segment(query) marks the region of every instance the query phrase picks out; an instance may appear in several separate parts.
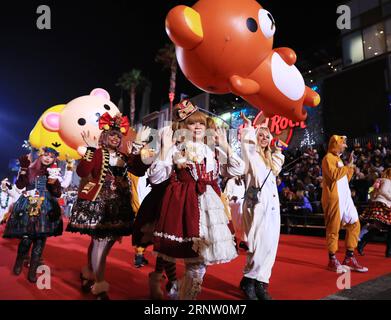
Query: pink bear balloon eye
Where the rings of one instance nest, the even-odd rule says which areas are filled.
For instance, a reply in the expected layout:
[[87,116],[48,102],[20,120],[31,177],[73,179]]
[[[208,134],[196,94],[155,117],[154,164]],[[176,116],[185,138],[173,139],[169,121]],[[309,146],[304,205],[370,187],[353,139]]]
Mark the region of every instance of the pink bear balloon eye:
[[93,89],[90,94],[91,96],[95,96],[100,97],[106,100],[110,100],[110,96],[108,92],[105,90],[101,88],[95,88],[97,89]]
[[57,132],[58,130],[59,132],[60,124],[60,115],[61,114],[57,113],[50,112],[44,116],[42,120],[42,124],[46,130]]

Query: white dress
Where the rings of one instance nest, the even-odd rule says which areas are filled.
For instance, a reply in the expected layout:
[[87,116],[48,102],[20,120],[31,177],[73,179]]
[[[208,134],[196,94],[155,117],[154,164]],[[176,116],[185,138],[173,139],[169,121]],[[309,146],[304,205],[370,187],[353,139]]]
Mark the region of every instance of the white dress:
[[[276,176],[271,172],[258,196],[259,203],[252,208],[249,201],[245,200],[243,207],[243,229],[247,237],[247,242],[249,249],[247,257],[247,262],[244,271],[245,277],[257,280],[268,284],[276,257],[280,233],[280,205],[276,181]],[[265,164],[261,157],[256,150],[256,138],[255,129],[251,127],[243,129],[242,136],[242,153],[246,163],[246,171],[245,175],[246,185],[246,190],[252,187],[260,188],[265,180],[270,170]],[[273,161],[280,171],[284,162],[284,157],[281,152],[275,152],[272,156]]]
[[[188,242],[192,241],[192,250],[198,253],[198,257],[194,258],[184,258],[185,262],[209,265],[228,262],[237,257],[234,239],[228,227],[228,220],[222,200],[210,185],[207,185],[204,193],[198,196],[199,217],[200,221],[196,222],[200,225],[198,238],[181,238],[174,234],[154,233],[155,237],[166,238],[179,243]],[[196,182],[199,178],[195,168],[195,164],[203,163],[206,158],[205,172],[213,175],[213,180],[217,179],[219,173],[225,176],[234,176],[243,175],[244,171],[244,163],[236,154],[230,155],[227,165],[219,165],[215,159],[215,153],[206,145],[202,143],[191,143],[193,152],[192,157],[183,157],[180,152],[183,146],[173,146],[170,150],[165,160],[157,160],[152,164],[147,173],[150,181],[154,184],[159,184],[168,179],[171,174],[175,164],[186,162],[190,167],[190,174]],[[160,252],[158,254],[167,260],[173,260],[176,258]],[[220,149],[219,151],[221,155],[226,156]]]

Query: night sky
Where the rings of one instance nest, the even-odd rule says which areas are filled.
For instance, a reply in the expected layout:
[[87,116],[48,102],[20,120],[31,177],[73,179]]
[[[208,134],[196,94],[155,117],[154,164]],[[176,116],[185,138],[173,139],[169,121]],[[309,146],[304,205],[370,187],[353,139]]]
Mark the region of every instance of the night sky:
[[[114,103],[118,103],[121,91],[115,84],[122,73],[138,67],[152,82],[151,111],[159,109],[161,104],[168,102],[169,73],[153,60],[158,50],[169,40],[165,32],[164,23],[165,17],[169,9],[179,4],[193,5],[196,1],[147,0],[139,1],[80,1],[62,0],[37,2],[20,0],[7,4],[1,4],[0,17],[0,158],[0,179],[7,173],[9,159],[19,157],[23,151],[21,146],[43,111],[54,105],[68,102],[74,98],[88,94],[93,88],[102,87],[109,91]],[[338,1],[325,0],[313,2],[277,0],[271,1],[258,1],[272,13],[276,21],[277,31],[275,38],[275,46],[287,46],[293,48],[298,54],[298,59],[305,59],[316,65],[341,56],[336,23],[337,16],[336,11]],[[52,30],[38,30],[36,26],[37,8],[40,4],[50,5],[52,16]],[[201,92],[193,86],[179,73],[176,94],[185,93],[191,96]],[[317,51],[322,52],[321,58],[312,54]]]

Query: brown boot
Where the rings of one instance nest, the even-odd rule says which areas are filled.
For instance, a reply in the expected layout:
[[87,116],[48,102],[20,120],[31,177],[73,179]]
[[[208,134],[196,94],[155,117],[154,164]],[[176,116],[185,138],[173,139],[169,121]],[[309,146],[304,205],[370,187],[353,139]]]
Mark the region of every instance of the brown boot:
[[81,289],[83,293],[90,293],[91,291],[91,289],[95,282],[95,278],[93,273],[88,267],[84,267],[81,272],[80,275],[81,285]]
[[103,282],[96,282],[91,288],[91,293],[95,295],[97,301],[98,300],[110,300],[108,295],[109,285],[106,281],[101,281]]
[[153,300],[162,300],[164,299],[164,295],[163,291],[161,287],[162,285],[162,281],[164,278],[162,273],[155,272],[151,272],[149,275],[150,298]]

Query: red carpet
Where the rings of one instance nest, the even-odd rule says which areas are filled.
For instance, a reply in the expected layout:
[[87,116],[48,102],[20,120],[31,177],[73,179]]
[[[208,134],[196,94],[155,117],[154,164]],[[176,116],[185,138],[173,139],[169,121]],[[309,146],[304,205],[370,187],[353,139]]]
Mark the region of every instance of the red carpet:
[[[44,255],[45,262],[51,269],[52,277],[51,290],[40,290],[26,280],[27,269],[19,276],[14,276],[11,272],[16,254],[17,240],[6,240],[0,237],[0,299],[94,299],[89,295],[82,295],[79,290],[79,271],[86,261],[86,251],[89,241],[88,237],[65,232],[63,236],[48,239]],[[281,235],[277,261],[274,268],[270,286],[270,292],[274,299],[319,299],[339,291],[336,284],[338,275],[326,270],[327,256],[324,239],[309,236]],[[106,279],[111,284],[110,295],[111,299],[148,299],[148,273],[154,269],[154,257],[150,251],[145,255],[151,264],[137,270],[133,265],[134,251],[130,243],[130,237],[125,237],[122,242],[115,244],[107,261]],[[245,255],[243,251],[238,259],[228,264],[212,266],[208,269],[200,299],[243,299],[242,295],[238,285],[242,276],[241,272],[245,261]],[[369,268],[369,272],[365,274],[352,273],[352,286],[391,272],[391,260],[384,258],[385,247],[381,244],[369,244],[366,249],[366,256],[359,258],[360,262]],[[178,275],[183,273],[183,263],[178,263]],[[342,260],[342,253],[338,257]],[[340,248],[343,249],[343,241]]]

